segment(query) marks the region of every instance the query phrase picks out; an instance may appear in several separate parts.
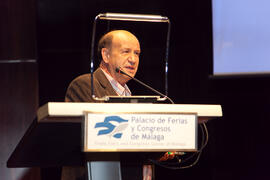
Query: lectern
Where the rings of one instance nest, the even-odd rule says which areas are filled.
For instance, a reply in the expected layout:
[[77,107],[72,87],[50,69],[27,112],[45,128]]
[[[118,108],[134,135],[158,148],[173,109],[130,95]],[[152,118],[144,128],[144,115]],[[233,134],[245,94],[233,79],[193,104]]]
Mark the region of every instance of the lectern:
[[[36,118],[19,143],[7,162],[8,167],[49,167],[72,166],[82,166],[88,161],[89,172],[93,180],[100,179],[100,175],[104,175],[107,170],[111,179],[121,179],[119,162],[124,157],[128,157],[128,161],[135,163],[139,163],[146,157],[143,153],[152,154],[149,152],[184,151],[197,151],[197,139],[196,132],[197,123],[204,122],[210,119],[222,116],[222,110],[220,105],[169,104],[105,103],[80,103],[50,102],[39,108]],[[102,165],[103,171],[99,172]],[[103,164],[99,162],[107,162]]]

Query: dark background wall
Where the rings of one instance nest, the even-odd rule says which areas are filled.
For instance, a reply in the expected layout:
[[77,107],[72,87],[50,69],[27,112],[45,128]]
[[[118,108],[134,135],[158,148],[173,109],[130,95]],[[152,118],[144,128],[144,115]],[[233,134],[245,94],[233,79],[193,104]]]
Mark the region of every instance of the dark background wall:
[[[17,14],[12,16],[10,7],[31,9],[32,5],[30,0],[28,4],[20,4],[18,0],[3,1],[12,5],[2,8],[1,13],[10,17],[1,23],[8,22],[17,27],[7,26],[1,26],[1,46],[5,51],[0,51],[1,59],[25,58],[24,53],[31,52],[26,58],[37,59],[38,65],[38,75],[33,75],[39,79],[39,106],[49,101],[63,101],[66,89],[70,81],[78,75],[89,71],[90,41],[91,41],[92,25],[95,16],[100,13],[105,12],[140,13],[145,14],[160,14],[169,17],[172,24],[169,61],[169,95],[176,103],[209,104],[221,104],[223,109],[224,117],[208,122],[210,140],[202,155],[201,159],[197,165],[190,169],[174,171],[157,167],[157,179],[213,179],[218,180],[237,179],[269,179],[268,168],[269,155],[268,150],[270,146],[269,137],[270,112],[269,77],[246,77],[219,79],[213,79],[208,76],[212,74],[212,43],[211,0],[202,1],[198,0],[175,2],[177,1],[157,1],[151,0],[147,1],[137,0],[126,1],[120,0],[115,1],[103,0],[90,1],[82,0],[36,0],[36,18],[23,10],[24,16]],[[141,58],[141,65],[137,77],[162,91],[163,77],[160,68],[163,64],[162,59],[164,47],[163,39],[166,34],[166,25],[148,24],[125,24],[111,23],[110,28],[126,28],[133,31],[140,39],[143,51]],[[36,21],[36,30],[19,31],[17,26],[27,28],[34,26]],[[14,23],[17,18],[23,18],[28,25]],[[99,23],[98,36],[102,33],[106,24]],[[28,35],[27,42],[31,44],[25,48],[25,44],[19,40]],[[10,124],[0,118],[0,124]],[[21,50],[18,57],[16,51],[16,47]],[[9,51],[12,56],[5,56]],[[15,39],[7,38],[6,34]],[[37,54],[32,49],[37,48]],[[7,42],[13,46],[6,46]],[[8,93],[1,89],[1,93]],[[27,34],[19,34],[23,31]],[[25,101],[21,107],[25,107]],[[6,141],[0,141],[6,145]],[[2,156],[8,156],[8,152]],[[14,103],[19,102],[14,99]],[[13,1],[18,4],[12,4]],[[6,8],[10,8],[8,12]]]
[[0,153],[0,180],[38,180],[40,175],[39,168],[18,168],[8,169],[6,166],[6,162],[27,129],[35,117],[35,114],[38,107],[38,66],[36,60],[36,6],[34,0],[1,0],[0,5],[0,87],[0,144],[1,148]]

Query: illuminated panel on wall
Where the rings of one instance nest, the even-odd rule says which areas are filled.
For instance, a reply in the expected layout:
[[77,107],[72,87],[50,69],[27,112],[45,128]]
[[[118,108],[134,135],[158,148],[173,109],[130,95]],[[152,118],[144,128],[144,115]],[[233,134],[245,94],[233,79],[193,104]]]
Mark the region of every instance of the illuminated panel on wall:
[[270,19],[269,21],[270,13],[270,0],[212,0],[213,28],[213,61],[213,74],[216,75],[261,74],[266,73],[270,73]]

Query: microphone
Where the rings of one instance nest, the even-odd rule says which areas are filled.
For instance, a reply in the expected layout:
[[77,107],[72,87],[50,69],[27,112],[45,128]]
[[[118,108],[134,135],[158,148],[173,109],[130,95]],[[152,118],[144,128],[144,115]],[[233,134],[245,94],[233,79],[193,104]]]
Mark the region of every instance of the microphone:
[[149,89],[159,95],[165,98],[166,99],[167,99],[173,104],[175,103],[167,96],[158,91],[146,84],[139,80],[134,77],[131,76],[120,69],[120,67],[118,67],[114,70],[118,73],[122,73],[121,74],[125,75],[134,80],[143,86]]

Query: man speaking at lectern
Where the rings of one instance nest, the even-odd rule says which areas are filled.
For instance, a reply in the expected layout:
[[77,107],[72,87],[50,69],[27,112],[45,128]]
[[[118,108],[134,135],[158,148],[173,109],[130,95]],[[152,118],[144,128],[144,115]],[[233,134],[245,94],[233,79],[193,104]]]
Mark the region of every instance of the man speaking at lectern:
[[[100,65],[98,69],[93,73],[93,83],[94,93],[96,97],[100,98],[106,96],[129,96],[132,94],[126,84],[130,79],[130,77],[117,72],[116,69],[120,69],[125,72],[132,77],[134,77],[137,71],[139,63],[140,49],[140,44],[137,38],[131,33],[127,31],[123,30],[115,30],[109,32],[103,36],[100,40],[98,44],[98,53],[100,61]],[[68,88],[65,99],[66,102],[95,102],[92,96],[91,91],[90,74],[85,74],[78,77],[72,81]],[[130,169],[122,168],[123,180],[135,178],[142,177],[138,179],[152,180],[152,170],[150,165],[144,165],[142,168],[142,166]]]

